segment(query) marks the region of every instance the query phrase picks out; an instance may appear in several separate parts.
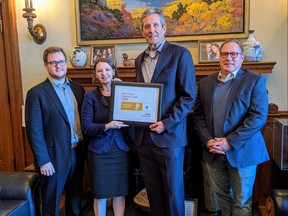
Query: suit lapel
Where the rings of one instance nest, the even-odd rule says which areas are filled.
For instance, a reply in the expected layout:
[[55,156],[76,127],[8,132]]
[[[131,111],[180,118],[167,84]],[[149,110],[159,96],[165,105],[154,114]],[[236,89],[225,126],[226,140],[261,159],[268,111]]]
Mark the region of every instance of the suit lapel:
[[155,70],[152,77],[151,82],[152,83],[156,82],[157,79],[164,66],[166,65],[166,63],[169,59],[170,58],[166,57],[172,53],[169,53],[170,44],[166,41],[162,49],[160,54],[156,65]]
[[105,96],[102,95],[101,91],[97,89],[96,92],[96,97],[98,98],[97,101],[99,101],[103,104],[102,105],[109,108],[109,105],[106,99],[105,100]]
[[[152,83],[156,82],[157,79],[164,66],[165,66],[167,61],[169,60],[167,57],[169,53],[170,45],[171,44],[166,41],[163,47],[159,56],[159,58],[156,65],[155,70],[152,77],[151,82]],[[145,50],[136,60],[136,71],[138,67],[139,69],[139,73],[137,70],[137,75],[136,80],[139,82],[144,82],[144,79],[141,68],[141,63],[144,57],[145,53]]]
[[232,106],[233,101],[234,101],[237,94],[237,92],[241,83],[241,81],[242,81],[244,77],[243,74],[244,76],[244,71],[241,69],[240,69],[237,74],[236,77],[235,77],[231,87],[231,89],[228,97],[227,104],[226,114],[227,116]]
[[76,99],[78,106],[79,107],[81,107],[81,102],[83,98],[82,97],[79,93],[81,92],[77,91],[77,89],[73,82],[70,80],[69,79],[70,87]]
[[64,109],[64,108],[58,96],[53,87],[48,78],[47,78],[44,83],[44,88],[47,93],[48,94],[55,105],[55,106],[59,111],[62,116],[65,120],[66,121],[69,123],[69,121]]
[[[144,57],[145,53],[145,50],[136,60],[135,64],[136,72],[136,81],[139,82],[144,82],[144,78],[142,73],[141,64],[142,61]],[[139,71],[136,70],[139,69]]]
[[203,86],[203,88],[208,88],[205,86],[211,86],[211,91],[206,91],[208,92],[207,97],[207,101],[204,102],[206,103],[210,103],[208,104],[209,110],[209,115],[207,119],[210,119],[210,125],[213,125],[213,117],[212,119],[213,115],[213,112],[214,94],[217,83],[218,77],[218,73],[214,73],[209,80],[207,84],[208,85]]

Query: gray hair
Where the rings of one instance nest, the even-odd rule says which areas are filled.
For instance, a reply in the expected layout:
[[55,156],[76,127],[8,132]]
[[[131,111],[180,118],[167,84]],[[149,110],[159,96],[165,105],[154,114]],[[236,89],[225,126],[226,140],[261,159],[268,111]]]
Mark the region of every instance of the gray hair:
[[232,42],[237,44],[241,50],[241,53],[245,52],[244,51],[242,44],[236,39],[232,38],[234,39],[228,39],[222,43],[220,50],[221,53],[222,51],[222,49],[225,44],[230,43]]
[[154,14],[158,14],[160,18],[160,22],[163,28],[166,24],[166,21],[162,11],[160,9],[156,8],[148,8],[150,9],[146,9],[142,14],[140,20],[141,25],[141,29],[143,29],[143,22],[144,18],[150,15]]

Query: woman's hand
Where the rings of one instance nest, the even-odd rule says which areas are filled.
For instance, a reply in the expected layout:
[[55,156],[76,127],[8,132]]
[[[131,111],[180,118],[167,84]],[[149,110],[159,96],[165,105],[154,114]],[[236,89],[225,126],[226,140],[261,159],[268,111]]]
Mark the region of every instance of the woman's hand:
[[129,125],[122,123],[124,122],[118,121],[112,121],[106,124],[105,125],[105,130],[114,129],[120,129],[122,127],[128,127]]

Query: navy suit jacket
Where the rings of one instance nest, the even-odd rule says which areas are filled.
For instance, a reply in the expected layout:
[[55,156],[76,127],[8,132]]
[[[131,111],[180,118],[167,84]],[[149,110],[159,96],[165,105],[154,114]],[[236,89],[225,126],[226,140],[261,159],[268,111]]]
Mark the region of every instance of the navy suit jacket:
[[[26,130],[29,143],[33,152],[37,168],[51,161],[56,172],[62,172],[66,170],[70,162],[71,144],[71,134],[69,121],[61,102],[58,96],[48,78],[45,81],[30,89],[27,94],[25,106],[25,112]],[[77,101],[79,113],[85,92],[83,87],[69,80],[71,88]],[[77,151],[83,150],[83,146],[77,147]]]
[[[223,128],[224,136],[232,147],[233,148],[225,153],[231,166],[239,168],[259,164],[265,161],[269,160],[269,158],[265,143],[260,129],[265,125],[267,119],[268,109],[268,96],[265,83],[265,78],[258,74],[244,69],[240,69],[237,74],[232,84],[230,92],[227,101],[223,101],[223,103],[227,103]],[[209,140],[214,138],[213,117],[213,96],[216,86],[218,77],[218,73],[216,73],[200,80],[193,114],[192,115],[193,123],[194,127],[203,146],[203,158],[207,163],[212,163],[215,154],[210,153],[206,145]]]
[[95,89],[90,91],[85,94],[82,108],[81,112],[82,126],[83,131],[87,136],[88,144],[87,148],[91,151],[99,154],[104,152],[108,152],[111,148],[114,142],[121,150],[125,151],[129,151],[132,144],[132,140],[128,133],[128,128],[112,129],[105,131],[104,132],[105,126],[109,121],[109,104],[101,93],[99,89]]
[[[159,134],[152,132],[150,132],[151,137],[156,146],[161,148],[182,147],[187,144],[186,129],[186,117],[192,108],[196,98],[196,83],[194,66],[191,54],[188,50],[180,46],[174,45],[166,41],[162,49],[152,78],[151,83],[163,83],[163,92],[161,112],[160,120],[163,122],[167,130]],[[146,52],[142,52],[137,58],[135,62],[136,72],[136,82],[144,82],[144,80],[141,69],[141,63]],[[135,141],[136,145],[141,145],[143,134],[143,127],[136,127],[135,131],[136,137]]]

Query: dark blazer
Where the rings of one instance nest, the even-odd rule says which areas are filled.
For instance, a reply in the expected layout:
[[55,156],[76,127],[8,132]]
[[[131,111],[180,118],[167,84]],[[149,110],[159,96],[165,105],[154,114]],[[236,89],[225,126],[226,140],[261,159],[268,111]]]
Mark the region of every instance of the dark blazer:
[[130,138],[127,128],[115,129],[104,131],[106,125],[109,121],[109,104],[101,93],[99,89],[95,89],[90,91],[85,94],[81,113],[82,123],[82,129],[84,133],[88,136],[88,144],[87,148],[91,151],[99,154],[104,152],[108,152],[111,148],[114,142],[121,150],[125,151],[129,151],[132,140]]
[[[161,148],[182,147],[187,144],[186,129],[186,117],[192,108],[196,97],[196,83],[194,71],[194,66],[191,54],[188,50],[180,46],[174,45],[166,41],[159,56],[159,57],[151,83],[160,83],[164,84],[163,95],[160,120],[165,124],[167,130],[160,134],[150,132],[151,137],[156,146]],[[136,82],[144,82],[144,80],[141,69],[141,63],[146,52],[144,52],[138,56],[135,63],[136,69]],[[135,131],[136,135],[136,145],[141,145],[143,134],[143,127],[136,127]]]
[[[238,72],[236,77],[233,82],[227,101],[224,101],[227,105],[225,117],[225,121],[223,127],[224,135],[229,143],[233,148],[225,153],[231,166],[239,168],[259,164],[270,159],[266,147],[262,134],[260,130],[266,123],[268,111],[268,97],[264,77],[256,73],[247,70],[241,69]],[[212,118],[213,120],[213,96],[217,82],[218,73],[216,73],[200,80],[197,94],[197,98],[194,111],[192,115],[193,123],[194,127],[203,146],[203,156],[205,161],[209,163],[213,163],[214,154],[210,153],[206,145],[209,139],[214,139],[214,132]]]
[[[65,172],[70,162],[71,146],[71,134],[68,117],[67,116],[60,100],[48,78],[45,81],[30,89],[27,94],[25,106],[26,129],[28,140],[34,155],[37,168],[51,161],[56,172]],[[69,80],[70,86],[78,103],[79,113],[82,104],[83,98],[85,92],[83,87]],[[76,148],[78,152],[84,148],[81,146]]]
[[208,54],[206,50],[206,49],[202,51],[201,54],[201,60],[212,60],[213,56],[213,52],[211,50],[210,55],[210,59],[208,59]]

